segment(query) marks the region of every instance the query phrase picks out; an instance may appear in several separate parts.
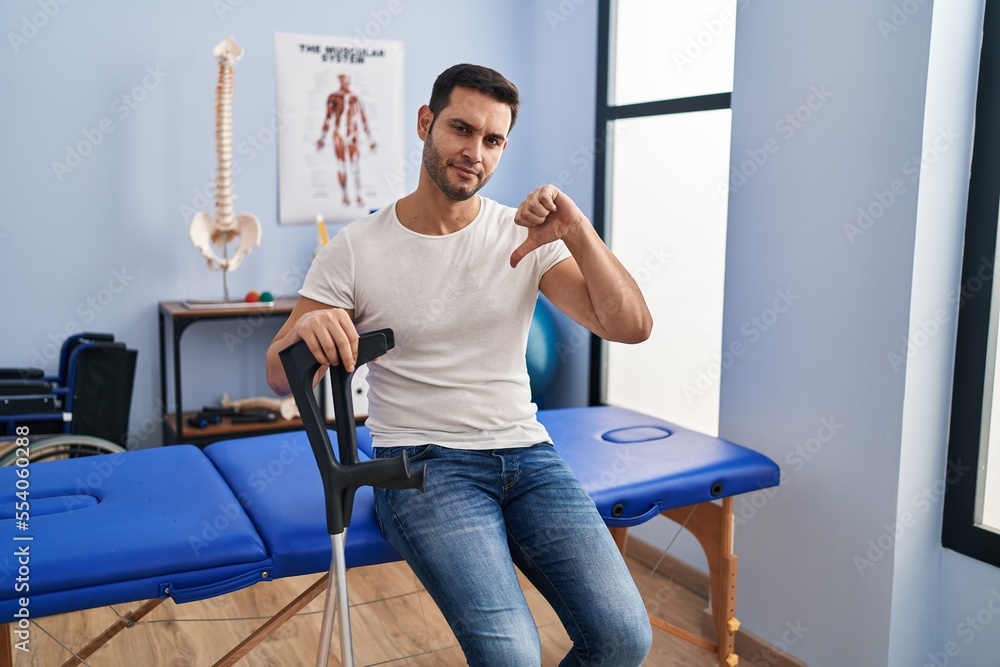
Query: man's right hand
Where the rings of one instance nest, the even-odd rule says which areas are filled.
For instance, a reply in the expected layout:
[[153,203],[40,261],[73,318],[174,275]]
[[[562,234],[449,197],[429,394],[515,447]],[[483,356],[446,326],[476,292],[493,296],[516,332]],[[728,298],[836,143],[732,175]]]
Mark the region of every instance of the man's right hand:
[[268,349],[266,356],[267,383],[277,395],[287,395],[290,390],[278,353],[299,340],[304,340],[321,367],[315,379],[317,383],[329,366],[342,363],[348,372],[353,372],[356,364],[359,337],[353,322],[354,311],[334,307],[300,296],[288,319],[278,332]]
[[343,363],[345,371],[353,372],[357,360],[359,336],[349,313],[342,308],[326,308],[305,313],[295,323],[292,331],[296,340],[304,340],[318,362],[325,366],[331,366]]

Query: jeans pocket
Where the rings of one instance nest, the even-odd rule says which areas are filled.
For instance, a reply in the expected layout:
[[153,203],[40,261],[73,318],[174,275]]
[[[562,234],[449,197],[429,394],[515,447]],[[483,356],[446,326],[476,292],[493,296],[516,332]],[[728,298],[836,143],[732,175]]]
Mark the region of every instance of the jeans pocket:
[[429,444],[424,445],[416,446],[407,448],[407,457],[409,462],[414,462],[422,459],[429,455],[437,445]]
[[376,458],[390,458],[398,455],[404,452],[406,453],[408,462],[413,462],[421,459],[428,455],[436,445],[426,444],[425,445],[407,446],[380,447],[375,449]]

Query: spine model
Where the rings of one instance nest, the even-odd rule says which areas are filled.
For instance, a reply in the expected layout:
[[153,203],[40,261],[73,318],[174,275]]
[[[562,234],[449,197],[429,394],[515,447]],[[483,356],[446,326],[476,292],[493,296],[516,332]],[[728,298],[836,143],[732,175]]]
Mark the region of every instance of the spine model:
[[[209,268],[226,272],[236,269],[252,249],[260,245],[261,227],[259,220],[251,213],[234,214],[234,199],[232,174],[233,158],[233,87],[235,64],[243,55],[244,51],[231,36],[213,49],[213,54],[218,58],[219,70],[216,92],[216,121],[215,132],[217,161],[215,191],[215,215],[211,216],[205,212],[197,212],[189,229],[191,241],[201,252],[207,261]],[[228,244],[238,239],[240,244],[231,258],[228,253]]]

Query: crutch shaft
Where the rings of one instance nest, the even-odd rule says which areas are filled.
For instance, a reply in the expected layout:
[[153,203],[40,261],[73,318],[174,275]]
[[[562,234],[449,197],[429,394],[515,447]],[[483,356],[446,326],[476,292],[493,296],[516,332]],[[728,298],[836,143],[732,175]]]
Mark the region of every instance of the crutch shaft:
[[354,667],[354,661],[353,646],[350,623],[349,602],[348,591],[346,579],[346,531],[331,536],[333,557],[337,590],[338,605],[341,613],[340,621],[341,650],[343,667]]
[[316,662],[316,667],[327,667],[329,662],[329,656],[336,613],[337,583],[336,575],[335,556],[332,555],[324,605],[324,611],[319,645]]

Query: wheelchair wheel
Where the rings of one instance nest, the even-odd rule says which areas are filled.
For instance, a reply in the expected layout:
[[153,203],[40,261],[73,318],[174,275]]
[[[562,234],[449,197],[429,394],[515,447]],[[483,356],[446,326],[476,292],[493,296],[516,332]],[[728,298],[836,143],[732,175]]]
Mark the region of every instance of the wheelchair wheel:
[[[112,442],[95,437],[79,435],[58,435],[38,440],[30,444],[29,462],[34,463],[46,461],[125,452],[124,448]],[[13,465],[18,458],[17,449],[14,448],[0,456],[0,467]]]

